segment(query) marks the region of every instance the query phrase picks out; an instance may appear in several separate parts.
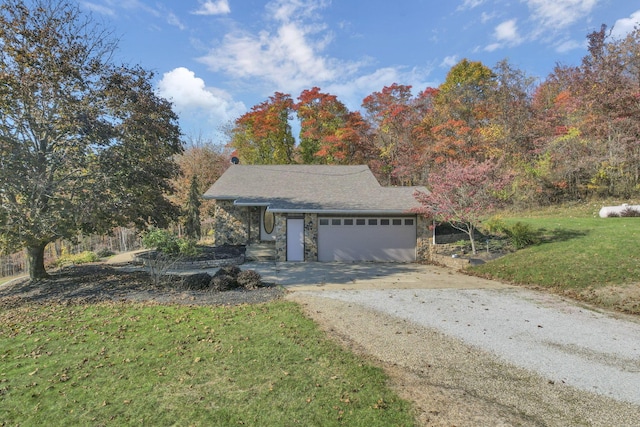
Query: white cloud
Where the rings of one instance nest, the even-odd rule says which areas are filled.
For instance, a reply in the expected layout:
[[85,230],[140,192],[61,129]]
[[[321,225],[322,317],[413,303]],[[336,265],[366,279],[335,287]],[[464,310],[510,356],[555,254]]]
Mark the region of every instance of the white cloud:
[[555,48],[556,52],[560,53],[564,53],[577,49],[585,49],[587,45],[587,41],[585,40],[581,42],[580,42],[573,40],[568,40],[558,44]]
[[105,6],[100,5],[90,2],[81,2],[81,5],[90,11],[109,16],[115,16],[115,14],[114,10]]
[[599,0],[526,0],[529,8],[532,12],[532,17],[541,26],[540,31],[556,31],[564,29],[586,16],[592,11],[597,4]]
[[200,3],[200,8],[192,12],[193,14],[200,15],[222,15],[230,13],[231,11],[228,0],[207,0]]
[[481,15],[481,23],[484,24],[496,18],[497,14],[498,13],[493,12],[493,13],[482,12]]
[[473,9],[481,5],[486,1],[484,0],[464,0],[463,4],[458,7],[457,10],[464,10]]
[[344,103],[352,112],[360,109],[364,98],[374,92],[381,91],[383,87],[391,85],[395,83],[411,86],[414,95],[428,87],[436,87],[440,84],[426,80],[431,71],[430,67],[405,70],[395,67],[386,67],[375,70],[371,73],[359,76],[351,80],[328,85],[325,91],[336,95],[340,101]]
[[278,90],[292,92],[348,76],[362,66],[362,62],[343,61],[323,55],[323,51],[332,40],[331,34],[327,32],[324,25],[313,22],[312,13],[325,3],[300,0],[278,0],[267,7],[270,21],[276,24],[274,29],[265,29],[256,34],[242,30],[227,34],[219,44],[199,60],[206,64],[214,71],[221,71],[235,78],[260,80]]
[[615,23],[612,30],[611,37],[618,39],[624,38],[628,34],[632,32],[637,26],[640,26],[640,9],[630,15],[630,17],[626,18],[618,19]]
[[512,19],[502,22],[494,28],[493,38],[497,41],[484,47],[484,51],[492,52],[506,46],[511,47],[517,46],[523,42],[523,38],[520,36],[517,25],[517,19]]
[[186,29],[186,27],[174,13],[170,12],[169,12],[167,16],[167,22],[171,25],[178,27],[181,31]]
[[517,19],[513,19],[503,22],[496,26],[494,32],[494,36],[498,41],[506,43],[512,46],[516,45],[521,43],[522,39],[518,32],[517,23]]
[[450,68],[457,64],[459,60],[457,55],[453,55],[449,56],[446,56],[443,60],[440,65],[440,67],[446,68]]
[[158,83],[157,88],[159,95],[169,100],[173,103],[178,114],[191,116],[194,114],[208,117],[213,122],[224,123],[237,117],[246,111],[245,105],[241,102],[234,102],[228,93],[220,89],[206,87],[204,80],[195,76],[194,72],[184,67],[180,67],[166,73]]

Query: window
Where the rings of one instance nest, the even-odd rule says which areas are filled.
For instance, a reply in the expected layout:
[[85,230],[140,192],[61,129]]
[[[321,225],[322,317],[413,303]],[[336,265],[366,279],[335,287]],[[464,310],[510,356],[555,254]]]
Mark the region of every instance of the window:
[[364,225],[366,224],[365,219],[356,219],[356,225]]
[[319,221],[319,225],[321,225],[325,226],[329,225],[329,220],[327,219],[320,219]]
[[353,219],[344,219],[344,220],[343,224],[346,225],[353,225]]
[[414,220],[412,219],[405,219],[404,222],[405,225],[413,226],[414,224]]
[[380,221],[380,225],[388,225],[386,226],[390,225],[390,220],[388,219],[381,219]]
[[368,225],[376,225],[378,224],[378,220],[376,219],[369,219],[368,221]]
[[398,226],[402,225],[402,220],[400,219],[394,219],[393,218],[392,223],[394,226]]
[[273,212],[271,212],[265,209],[263,215],[263,221],[264,231],[268,234],[272,234],[274,230],[275,222],[275,218]]
[[339,225],[337,226],[341,225],[341,219],[332,219],[331,221],[331,225]]

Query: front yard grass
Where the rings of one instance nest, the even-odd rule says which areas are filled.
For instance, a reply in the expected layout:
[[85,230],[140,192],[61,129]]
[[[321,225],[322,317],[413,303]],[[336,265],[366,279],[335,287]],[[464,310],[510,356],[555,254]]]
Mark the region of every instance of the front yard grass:
[[609,308],[640,314],[640,218],[599,218],[584,214],[573,216],[546,214],[507,218],[504,222],[513,223],[518,221],[528,224],[541,231],[542,242],[488,263],[472,268],[471,272],[513,283],[538,286],[569,295]]
[[284,425],[325,426],[340,425],[361,426],[414,425],[413,413],[409,404],[387,388],[384,373],[325,338],[312,321],[305,318],[296,304],[278,301],[266,304],[230,307],[192,306],[122,303],[25,305],[0,309],[0,425],[176,425]]

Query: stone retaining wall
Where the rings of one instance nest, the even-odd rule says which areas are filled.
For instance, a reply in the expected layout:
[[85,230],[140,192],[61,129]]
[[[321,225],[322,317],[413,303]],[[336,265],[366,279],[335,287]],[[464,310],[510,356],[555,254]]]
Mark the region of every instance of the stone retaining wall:
[[[243,254],[234,258],[220,259],[196,261],[179,261],[171,265],[170,269],[175,270],[173,269],[181,270],[217,268],[229,265],[239,265],[245,263],[245,255]],[[135,255],[134,261],[148,267],[150,260],[143,256]]]

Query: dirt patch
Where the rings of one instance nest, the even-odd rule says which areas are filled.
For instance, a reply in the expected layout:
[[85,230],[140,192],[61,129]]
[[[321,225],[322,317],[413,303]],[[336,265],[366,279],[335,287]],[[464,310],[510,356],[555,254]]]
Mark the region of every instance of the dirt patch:
[[101,264],[88,264],[79,266],[67,267],[52,273],[49,279],[33,281],[25,279],[0,288],[0,307],[14,307],[18,305],[33,303],[71,303],[78,304],[120,300],[143,301],[154,301],[159,303],[205,305],[234,305],[248,303],[258,303],[280,298],[285,294],[281,288],[267,284],[263,287],[255,290],[237,290],[222,292],[215,292],[208,290],[197,290],[183,289],[175,279],[166,281],[155,287],[147,272],[135,269],[114,267]]

